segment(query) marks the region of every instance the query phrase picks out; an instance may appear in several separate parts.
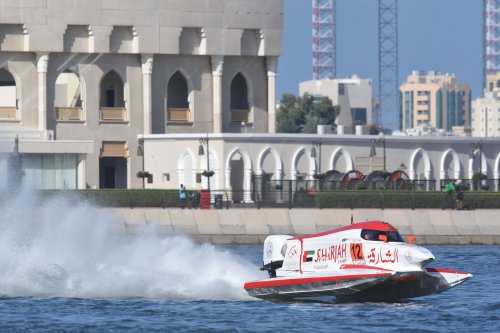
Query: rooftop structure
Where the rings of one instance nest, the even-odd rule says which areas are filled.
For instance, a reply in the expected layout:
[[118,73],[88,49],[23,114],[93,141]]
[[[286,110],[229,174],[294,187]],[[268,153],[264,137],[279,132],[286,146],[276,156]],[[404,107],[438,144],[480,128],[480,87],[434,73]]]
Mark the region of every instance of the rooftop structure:
[[480,137],[500,137],[500,72],[495,72],[497,73],[487,75],[486,82],[487,82],[483,97],[478,98],[472,101],[472,108],[471,119],[472,135]]

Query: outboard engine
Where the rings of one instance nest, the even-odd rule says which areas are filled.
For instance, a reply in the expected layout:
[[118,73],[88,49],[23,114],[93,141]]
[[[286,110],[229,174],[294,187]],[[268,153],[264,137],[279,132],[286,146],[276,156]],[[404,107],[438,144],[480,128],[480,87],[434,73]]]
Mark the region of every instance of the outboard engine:
[[264,242],[263,251],[263,265],[262,270],[267,270],[270,277],[276,277],[276,273],[275,270],[281,268],[285,257],[286,249],[286,240],[293,237],[286,235],[271,235],[266,238]]

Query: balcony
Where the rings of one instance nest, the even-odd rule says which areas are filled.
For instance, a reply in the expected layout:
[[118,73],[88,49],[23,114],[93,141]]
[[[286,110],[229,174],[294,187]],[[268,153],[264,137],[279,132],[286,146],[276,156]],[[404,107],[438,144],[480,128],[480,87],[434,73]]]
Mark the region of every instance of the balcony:
[[101,116],[100,120],[102,121],[117,122],[122,122],[126,121],[126,108],[122,107],[101,107],[100,110]]
[[247,109],[231,109],[231,122],[234,123],[240,123],[242,122],[249,123],[249,117],[250,111]]
[[190,109],[184,108],[168,108],[167,111],[167,121],[170,122],[189,122],[190,120]]
[[14,121],[18,120],[17,117],[17,109],[15,106],[11,107],[0,106],[0,121]]
[[83,109],[80,107],[56,107],[57,122],[58,121],[83,121]]

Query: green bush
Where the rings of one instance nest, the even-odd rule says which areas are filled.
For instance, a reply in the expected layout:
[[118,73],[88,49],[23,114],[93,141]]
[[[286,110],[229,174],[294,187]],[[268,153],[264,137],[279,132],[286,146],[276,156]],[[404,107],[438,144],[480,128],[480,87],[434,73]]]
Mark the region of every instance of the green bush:
[[41,199],[45,200],[59,196],[63,196],[69,200],[84,201],[99,207],[128,207],[132,208],[137,207],[178,207],[180,204],[177,190],[138,189],[127,190],[115,189],[113,190],[83,190],[61,191],[41,191]]
[[[323,192],[318,192],[315,197],[316,207],[323,208],[349,208],[353,209],[360,208],[401,208],[414,209],[423,208],[446,209],[454,208],[455,204],[455,194],[435,191],[431,192],[401,191],[327,191]],[[500,208],[500,192],[465,192],[464,203],[465,209],[488,208]]]
[[[318,192],[314,195],[296,192],[291,207],[343,208],[356,209],[363,208],[386,209],[393,208],[416,209],[422,208],[447,209],[454,208],[456,194],[437,191],[428,192],[424,191],[380,191],[376,190],[348,191],[331,190]],[[71,190],[67,191],[57,190],[44,190],[39,192],[39,198],[40,202],[60,197],[76,204],[83,201],[101,207],[159,207],[163,208],[180,206],[177,190],[140,189],[124,190]],[[474,191],[466,191],[464,198],[464,209],[500,208],[500,192]],[[264,202],[261,207],[267,207]]]

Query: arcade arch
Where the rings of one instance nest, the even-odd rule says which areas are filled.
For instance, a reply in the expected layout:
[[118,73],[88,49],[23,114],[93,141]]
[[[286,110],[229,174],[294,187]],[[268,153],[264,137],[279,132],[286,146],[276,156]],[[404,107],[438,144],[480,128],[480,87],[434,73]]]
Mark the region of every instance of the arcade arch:
[[226,174],[225,177],[226,188],[231,190],[233,194],[232,200],[235,202],[243,202],[247,203],[252,202],[251,195],[252,162],[248,152],[239,147],[234,149],[228,154],[225,165]]
[[431,171],[432,173],[431,167],[431,163],[428,152],[421,148],[417,148],[411,156],[409,166],[409,176],[411,180],[425,180],[426,186],[426,190],[429,190],[431,188],[430,183]]
[[166,98],[167,102],[167,121],[173,121],[186,122],[192,120],[190,114],[192,109],[190,84],[181,70],[177,70],[169,79],[167,87],[167,94]]
[[55,82],[54,106],[56,111],[56,119],[60,121],[83,120],[82,103],[83,86],[79,76],[74,72],[69,69],[67,69],[59,74]]
[[[352,158],[350,154],[347,150],[342,147],[340,147],[335,150],[331,156],[329,163],[329,167],[333,170],[337,170],[343,172],[347,172],[354,169],[354,163]],[[340,160],[343,156],[344,158],[345,165],[344,169],[341,169],[338,164]]]
[[188,189],[193,189],[196,185],[196,172],[197,170],[195,166],[195,161],[196,161],[194,153],[189,149],[184,149],[180,154],[178,160],[177,172],[178,172],[179,185],[182,184]]
[[[441,158],[440,165],[440,180],[442,181],[446,179],[460,179],[461,169],[459,158],[457,154],[454,149],[447,149],[443,154]],[[449,170],[452,168],[453,171]]]
[[252,122],[251,116],[252,102],[252,98],[253,94],[252,89],[250,82],[240,70],[234,77],[231,82],[230,91],[230,105],[231,123],[239,123],[243,122],[247,123]]
[[[312,180],[315,173],[316,168],[316,164],[315,160],[311,155],[311,148],[301,147],[294,154],[292,158],[291,173],[291,180],[301,180],[304,178],[308,180]],[[307,168],[307,173],[303,172]]]
[[110,70],[102,79],[100,85],[100,106],[108,108],[125,108],[125,102],[124,85],[123,81],[120,77],[115,70]]
[[16,120],[17,118],[18,99],[17,92],[17,85],[15,80],[13,76],[9,71],[4,68],[0,68],[0,119],[5,120]]

